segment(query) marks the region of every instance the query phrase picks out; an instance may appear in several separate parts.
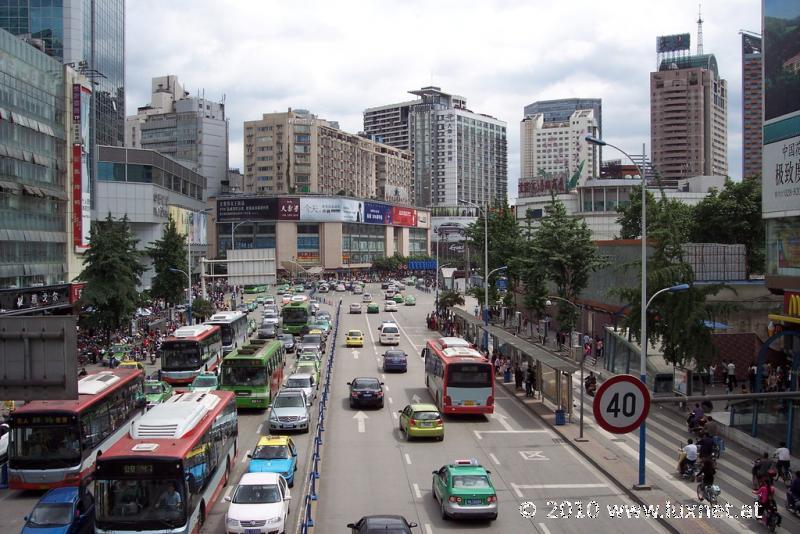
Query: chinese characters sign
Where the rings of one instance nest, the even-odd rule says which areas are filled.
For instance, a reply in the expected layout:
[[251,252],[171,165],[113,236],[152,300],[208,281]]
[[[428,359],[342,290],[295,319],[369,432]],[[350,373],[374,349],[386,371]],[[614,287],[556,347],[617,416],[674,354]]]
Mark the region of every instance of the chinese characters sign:
[[777,215],[781,212],[796,211],[800,210],[800,136],[764,145],[763,158],[763,189],[762,194],[764,215],[768,217],[770,213]]

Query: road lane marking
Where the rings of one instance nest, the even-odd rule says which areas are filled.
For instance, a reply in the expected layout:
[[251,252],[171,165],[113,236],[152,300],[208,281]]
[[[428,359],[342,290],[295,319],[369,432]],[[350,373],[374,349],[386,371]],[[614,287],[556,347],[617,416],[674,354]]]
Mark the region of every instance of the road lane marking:
[[248,456],[251,452],[251,451],[252,450],[248,449],[243,456],[241,460],[242,465],[243,464],[249,459]]
[[384,387],[385,391],[389,391],[389,389],[390,389],[388,385],[384,385]]
[[389,404],[393,404],[393,399],[390,397],[386,398],[388,399]]
[[412,484],[416,498],[421,500],[422,498],[422,496],[420,488],[418,484],[414,483]]
[[424,524],[426,534],[433,534],[432,528],[431,525],[426,523],[425,526]]
[[547,461],[550,459],[544,456],[543,455],[543,451],[539,450],[521,450],[523,451],[518,451],[524,460],[529,461],[533,461],[537,460],[542,461]]
[[519,498],[523,498],[522,489],[584,489],[605,488],[609,488],[609,484],[549,484],[527,485],[520,485],[512,483],[510,485]]
[[473,430],[473,433],[476,435],[477,439],[482,440],[482,434],[512,434],[539,433],[548,433],[548,430],[497,430],[483,431]]
[[385,374],[381,374],[381,380],[385,380],[386,379],[386,375]]
[[506,415],[496,412],[491,414],[491,417],[499,422],[506,431],[513,432],[514,430],[510,423],[508,422],[508,418]]
[[501,465],[501,463],[497,457],[492,453],[489,453],[488,455],[496,465]]
[[393,416],[395,420],[398,420],[399,417],[397,413],[396,412],[392,412],[392,416]]
[[415,405],[416,404],[420,403],[421,399],[416,393],[412,396],[412,401]]
[[365,421],[368,417],[363,411],[358,411],[352,418],[357,420],[358,432],[363,434],[365,431]]
[[358,359],[359,358],[359,354],[358,351],[353,350],[352,353],[354,359]]
[[374,348],[375,341],[369,319],[368,314],[365,317],[367,324],[367,330],[370,336],[370,338]]
[[542,534],[552,534],[544,523],[538,523],[539,528],[542,530]]
[[396,319],[394,315],[394,313],[390,313],[390,315],[395,323],[413,348],[417,351],[421,349],[421,345],[418,345],[414,343],[406,332],[405,330]]
[[411,465],[412,463],[411,458],[409,453],[404,453],[405,460],[408,465]]

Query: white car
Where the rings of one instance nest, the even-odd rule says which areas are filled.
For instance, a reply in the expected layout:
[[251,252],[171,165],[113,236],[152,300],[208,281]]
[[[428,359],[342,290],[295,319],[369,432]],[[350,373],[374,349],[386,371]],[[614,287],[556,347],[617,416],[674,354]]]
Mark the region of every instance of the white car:
[[335,291],[338,292],[342,292],[346,291],[344,284],[339,284],[335,287]]
[[362,307],[360,303],[351,303],[349,309],[350,313],[353,314],[361,314],[362,312]]
[[320,285],[317,291],[320,293],[325,293],[329,292],[329,288],[327,285],[323,284],[321,285]]
[[305,302],[309,300],[308,296],[304,295],[294,295],[290,298],[292,302]]
[[398,310],[398,306],[396,302],[392,300],[386,300],[384,304],[384,311],[389,312],[397,312]]
[[[252,531],[262,532],[262,528],[269,532],[284,532],[288,526],[289,504],[291,497],[286,480],[280,474],[269,472],[254,472],[243,474],[239,483],[236,487],[231,496],[225,497],[230,503],[225,520],[225,526],[228,533],[244,533]],[[262,527],[250,528],[257,525],[265,525]]]
[[362,297],[362,302],[367,303],[368,303],[372,302],[372,298],[371,294],[367,293],[364,293]]
[[400,337],[400,332],[397,324],[390,322],[384,322],[379,327],[379,343],[382,345],[399,345]]
[[276,311],[269,310],[265,310],[262,317],[262,324],[270,324],[274,325],[278,328],[280,321],[280,317]]
[[360,285],[356,285],[353,289],[353,294],[361,294],[363,293],[363,289]]

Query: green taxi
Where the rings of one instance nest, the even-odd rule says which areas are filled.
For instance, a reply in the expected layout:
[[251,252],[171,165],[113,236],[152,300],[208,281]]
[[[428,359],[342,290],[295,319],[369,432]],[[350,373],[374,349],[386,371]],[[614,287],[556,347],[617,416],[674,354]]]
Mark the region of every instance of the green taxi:
[[148,409],[154,405],[162,403],[171,397],[173,393],[173,389],[171,385],[163,381],[151,380],[147,380],[144,387],[145,397]]
[[295,374],[309,374],[314,377],[316,383],[318,384],[320,379],[320,367],[318,362],[314,361],[299,361],[295,367]]
[[205,372],[197,375],[190,385],[189,390],[193,392],[209,392],[218,389],[219,383],[218,377],[215,373]]
[[405,300],[402,294],[398,293],[397,294],[396,293],[392,299],[393,300],[398,304],[403,304],[404,300]]
[[367,312],[368,314],[372,314],[379,313],[380,311],[380,307],[378,303],[370,302],[367,307]]
[[309,362],[313,363],[316,367],[318,372],[320,365],[320,361],[317,357],[316,353],[301,353],[297,361],[298,365],[303,362]]
[[405,298],[405,306],[415,306],[416,302],[415,296],[411,295],[407,295]]
[[444,424],[442,416],[435,405],[431,404],[409,404],[404,409],[399,411],[399,429],[407,441],[417,437],[436,438],[441,442],[444,438]]
[[322,319],[317,319],[309,323],[309,325],[312,329],[316,329],[320,330],[325,337],[330,333],[331,329],[331,324],[329,321]]
[[497,495],[490,476],[490,472],[483,467],[474,459],[468,460],[457,460],[452,464],[445,465],[433,472],[432,490],[434,498],[439,502],[442,519],[459,518],[476,518],[494,520],[498,517],[498,506]]

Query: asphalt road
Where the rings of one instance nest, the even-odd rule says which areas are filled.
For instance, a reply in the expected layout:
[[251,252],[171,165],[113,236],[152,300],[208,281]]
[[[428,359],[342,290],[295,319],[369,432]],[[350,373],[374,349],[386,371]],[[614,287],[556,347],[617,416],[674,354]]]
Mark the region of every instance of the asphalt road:
[[[581,533],[588,529],[644,533],[664,530],[652,521],[611,519],[606,512],[607,505],[633,504],[631,500],[610,481],[595,471],[515,400],[498,392],[495,413],[492,417],[446,417],[444,441],[405,441],[398,431],[398,411],[417,397],[426,403],[432,400],[424,384],[423,363],[419,353],[432,333],[425,328],[425,316],[433,307],[433,296],[410,289],[417,298],[416,307],[400,306],[397,313],[363,314],[345,314],[349,302],[360,301],[360,296],[345,295],[326,428],[315,530],[324,533],[346,532],[345,525],[370,514],[400,514],[419,525],[418,531],[428,534],[442,531],[461,532],[477,529],[488,532]],[[499,501],[499,516],[496,521],[467,522],[441,519],[439,508],[431,494],[432,471],[457,459],[474,458],[491,471]],[[377,343],[377,327],[384,319],[394,319],[401,328],[401,348],[409,354],[409,372],[400,374],[382,374],[379,356],[386,350]],[[347,381],[359,376],[379,377],[385,384],[385,407],[381,409],[363,409],[364,432],[359,431],[359,410],[349,409]],[[345,349],[343,335],[350,328],[364,329],[366,337],[364,349]],[[575,518],[582,503],[584,516],[591,501],[598,503],[600,511],[597,518]],[[524,502],[534,502],[538,511],[533,518],[524,518],[518,509]],[[572,518],[561,519],[562,500],[572,503]],[[379,286],[367,285],[374,298],[381,294]]]

